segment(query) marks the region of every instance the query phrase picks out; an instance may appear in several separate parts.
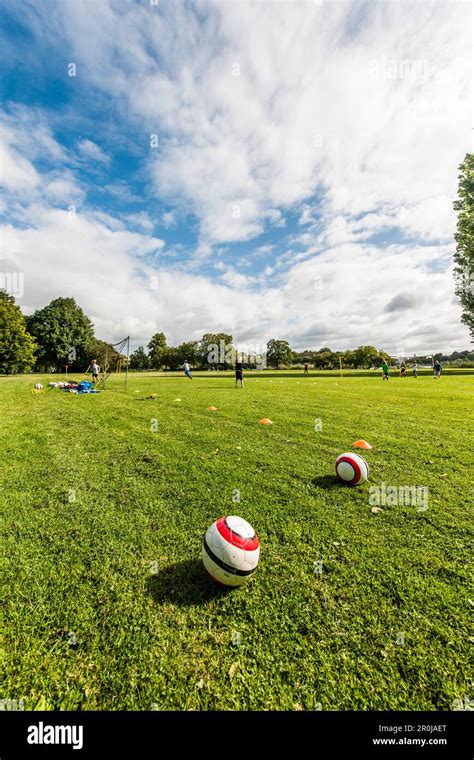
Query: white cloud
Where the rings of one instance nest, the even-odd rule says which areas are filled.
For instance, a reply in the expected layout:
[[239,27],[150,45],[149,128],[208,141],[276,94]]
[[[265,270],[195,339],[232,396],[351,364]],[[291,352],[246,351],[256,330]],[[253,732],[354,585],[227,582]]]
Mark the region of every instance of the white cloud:
[[0,129],[0,184],[4,187],[10,190],[17,191],[37,186],[39,182],[39,177],[32,163],[19,154],[10,144],[11,136],[7,130]]
[[254,283],[255,283],[256,279],[243,274],[237,271],[233,267],[229,268],[222,274],[221,279],[225,284],[237,289],[246,288]]
[[138,227],[142,231],[146,233],[151,233],[156,225],[146,212],[141,212],[133,214],[128,214],[126,217],[126,221],[132,226]]
[[262,245],[254,249],[253,250],[253,254],[254,256],[259,255],[268,255],[274,250],[275,246],[270,244],[265,244],[267,245]]
[[103,192],[126,203],[142,201],[144,199],[141,198],[134,192],[129,184],[123,180],[117,180],[107,184],[102,187]]
[[170,228],[175,227],[177,222],[176,217],[176,213],[172,212],[165,212],[162,217],[162,222],[163,226],[167,229]]
[[54,172],[45,177],[44,183],[41,187],[53,203],[58,203],[64,207],[68,207],[80,203],[84,200],[85,194],[83,190],[79,187],[73,174],[68,169],[64,169],[60,172]]
[[[0,112],[2,123],[0,127],[0,140],[1,162],[0,183],[10,192],[9,201],[15,198],[23,205],[44,199],[45,195],[54,202],[60,202],[64,206],[83,201],[84,191],[80,188],[72,171],[63,164],[69,159],[67,153],[55,139],[43,115],[37,110],[15,104],[11,106],[11,112],[4,111]],[[51,168],[40,174],[33,164],[39,160],[46,160]]]
[[0,114],[2,125],[1,129],[3,137],[9,144],[14,145],[24,158],[32,162],[39,159],[46,160],[58,165],[67,161],[68,156],[67,152],[59,142],[55,139],[45,116],[40,109],[27,107],[17,103],[9,103],[7,111],[5,107]]
[[77,147],[80,157],[88,161],[101,163],[106,165],[110,163],[110,157],[99,145],[88,139],[83,139],[78,142]]

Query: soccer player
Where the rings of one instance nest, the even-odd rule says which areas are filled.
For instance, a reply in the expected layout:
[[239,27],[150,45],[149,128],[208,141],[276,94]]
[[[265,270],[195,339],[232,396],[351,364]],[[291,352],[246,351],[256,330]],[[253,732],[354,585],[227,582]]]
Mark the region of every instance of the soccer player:
[[384,360],[381,365],[381,366],[383,373],[383,380],[389,380],[389,367],[386,361]]
[[441,363],[437,360],[436,360],[433,366],[434,372],[434,377],[435,379],[439,379],[441,374],[442,367]]
[[97,363],[96,359],[93,359],[91,363],[92,381],[95,384],[98,380],[99,375],[100,371],[100,367]]
[[188,378],[192,380],[192,376],[189,363],[188,363],[187,359],[186,359],[183,366],[185,374]]
[[413,376],[416,377],[417,377],[417,365],[416,360],[413,364],[412,368]]
[[242,362],[237,359],[239,358],[236,359],[235,370],[235,387],[237,388],[239,380],[242,388],[244,387],[243,374],[243,366]]
[[304,365],[304,374],[308,374],[308,372],[309,366],[307,362]]
[[403,361],[400,366],[400,377],[406,377],[406,365]]

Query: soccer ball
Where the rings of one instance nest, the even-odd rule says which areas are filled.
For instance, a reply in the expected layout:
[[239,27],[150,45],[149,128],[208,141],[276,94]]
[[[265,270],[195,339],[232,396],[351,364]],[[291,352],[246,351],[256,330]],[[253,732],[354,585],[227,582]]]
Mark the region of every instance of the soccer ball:
[[357,453],[347,452],[340,455],[336,461],[336,473],[340,480],[351,486],[360,484],[364,482],[368,479],[369,471],[368,465],[364,458]]
[[237,516],[225,516],[215,521],[206,532],[203,543],[202,552],[202,560],[206,570],[213,580],[222,585],[233,587],[241,586],[253,574],[257,567],[260,551],[260,544],[253,528],[248,522]]
[[41,390],[43,389],[43,385],[40,383],[36,383],[35,386],[35,390]]

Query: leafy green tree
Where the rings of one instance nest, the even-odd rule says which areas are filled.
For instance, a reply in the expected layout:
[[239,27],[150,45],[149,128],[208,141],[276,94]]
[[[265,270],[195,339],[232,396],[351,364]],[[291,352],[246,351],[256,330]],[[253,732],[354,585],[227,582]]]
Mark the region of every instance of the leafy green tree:
[[347,350],[343,352],[342,359],[342,363],[343,367],[347,368],[351,368],[355,367],[355,352],[352,350]]
[[454,208],[458,213],[457,230],[454,237],[457,245],[454,257],[455,267],[454,273],[455,279],[455,290],[462,306],[462,322],[466,324],[472,337],[474,338],[474,154],[466,154],[464,161],[460,166],[458,193],[458,199],[454,203]]
[[4,291],[0,289],[0,374],[12,374],[20,372],[28,372],[34,364],[36,343],[27,330],[25,318],[20,309],[15,303],[15,299]]
[[317,369],[332,369],[339,366],[338,359],[337,355],[329,349],[322,351],[318,351],[314,358],[314,367]]
[[199,343],[200,364],[204,367],[212,366],[221,369],[231,366],[235,360],[235,349],[233,345],[233,335],[222,333],[209,333],[204,335]]
[[288,342],[283,340],[272,339],[267,342],[267,364],[276,368],[279,369],[280,365],[290,365],[292,361],[292,351]]
[[27,326],[29,331],[38,342],[37,363],[40,368],[54,367],[59,370],[66,364],[79,368],[88,360],[88,349],[94,337],[92,323],[77,304],[73,298],[57,298],[48,305],[27,318]]
[[179,366],[182,366],[186,360],[187,360],[192,367],[199,363],[201,358],[200,353],[200,347],[198,341],[190,341],[188,342],[184,342],[177,347],[176,348]]
[[292,351],[292,365],[298,364],[302,364],[310,361],[309,354],[309,352],[302,352]]
[[163,332],[159,333],[156,333],[151,339],[147,347],[149,352],[148,357],[149,365],[151,368],[158,369],[166,363],[164,360],[164,356],[167,349],[166,338]]
[[141,371],[145,370],[149,368],[149,359],[147,355],[144,350],[144,346],[140,346],[130,355],[130,369]]
[[359,346],[353,353],[353,366],[357,368],[368,368],[379,365],[379,352],[374,346]]
[[176,370],[183,364],[180,361],[180,355],[177,348],[173,347],[166,347],[164,350],[161,358],[162,366],[168,367],[171,370]]

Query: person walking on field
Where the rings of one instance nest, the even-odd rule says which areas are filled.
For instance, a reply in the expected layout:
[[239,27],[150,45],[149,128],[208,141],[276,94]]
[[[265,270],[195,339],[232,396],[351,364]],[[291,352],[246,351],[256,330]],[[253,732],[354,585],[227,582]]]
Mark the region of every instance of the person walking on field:
[[243,366],[242,362],[237,359],[236,361],[235,368],[235,387],[237,388],[239,380],[242,388],[244,387],[243,374]]
[[417,377],[417,364],[418,363],[414,362],[412,368],[413,376],[416,377]]
[[188,363],[187,359],[186,359],[183,366],[185,374],[188,378],[192,380],[192,376],[189,363]]
[[434,373],[434,377],[435,379],[439,379],[441,374],[442,367],[441,363],[437,360],[436,360],[433,366]]
[[92,382],[95,384],[97,383],[100,371],[100,367],[97,362],[94,358],[91,363]]
[[403,377],[403,379],[406,375],[406,366],[404,362],[402,362],[400,366],[400,377]]
[[384,360],[381,365],[381,366],[383,373],[383,380],[389,380],[389,367],[386,361]]

